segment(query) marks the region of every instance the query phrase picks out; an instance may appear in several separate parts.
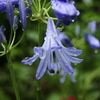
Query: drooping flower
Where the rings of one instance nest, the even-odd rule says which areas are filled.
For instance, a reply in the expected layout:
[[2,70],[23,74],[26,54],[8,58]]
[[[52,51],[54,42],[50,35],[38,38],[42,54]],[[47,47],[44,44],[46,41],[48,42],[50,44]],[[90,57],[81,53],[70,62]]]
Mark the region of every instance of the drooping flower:
[[74,4],[74,2],[70,2],[69,0],[68,1],[64,0],[51,0],[52,9],[53,9],[55,14],[58,19],[57,24],[56,22],[56,26],[59,26],[63,24],[64,25],[69,25],[72,23],[70,22],[75,22],[77,19],[78,14],[79,16],[79,12],[76,8]]
[[20,18],[22,25],[23,28],[26,28],[26,8],[25,4],[23,0],[19,0],[19,4],[18,2],[19,8]]
[[0,44],[3,43],[5,43],[6,42],[6,38],[4,34],[5,28],[4,26],[0,26]]
[[82,59],[79,59],[72,56],[77,56],[81,54],[82,52],[82,51],[72,47],[68,48],[65,48],[62,44],[58,36],[57,31],[55,27],[54,23],[52,19],[49,19],[48,22],[46,35],[45,40],[42,46],[43,47],[35,47],[34,49],[34,53],[36,54],[32,55],[34,56],[27,59],[22,60],[22,62],[23,64],[32,65],[33,62],[39,57],[41,59],[37,70],[36,73],[36,79],[40,79],[44,74],[47,71],[49,71],[49,73],[53,73],[56,74],[59,70],[60,69],[62,68],[67,74],[73,74],[75,70],[72,68],[71,63],[71,62],[75,63],[79,63],[83,61]]
[[89,41],[89,43],[91,47],[91,48],[95,49],[100,48],[100,41],[96,38],[93,36],[89,34],[85,33],[84,36],[85,39],[88,43]]

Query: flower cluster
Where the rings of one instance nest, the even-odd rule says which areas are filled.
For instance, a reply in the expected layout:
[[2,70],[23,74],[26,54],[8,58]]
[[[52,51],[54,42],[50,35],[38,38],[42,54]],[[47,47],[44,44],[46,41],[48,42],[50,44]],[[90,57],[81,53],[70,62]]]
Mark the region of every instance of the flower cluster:
[[[73,76],[72,76],[75,71],[75,70],[71,65],[71,63],[75,63],[76,64],[81,62],[84,60],[76,58],[78,56],[82,53],[82,50],[79,50],[73,47],[72,46],[71,39],[60,30],[55,28],[57,25],[57,27],[58,27],[62,25],[69,25],[72,23],[70,22],[75,22],[77,19],[78,14],[79,16],[79,11],[76,9],[75,4],[73,1],[69,0],[51,0],[51,4],[52,8],[53,9],[58,20],[57,21],[56,26],[55,25],[51,17],[49,17],[48,10],[45,9],[44,10],[45,2],[44,2],[42,7],[40,6],[40,0],[37,1],[39,4],[37,8],[36,5],[36,1],[35,1],[29,0],[23,1],[25,0],[0,0],[0,11],[5,12],[7,15],[7,17],[11,26],[12,27],[13,27],[14,34],[12,38],[12,35],[11,35],[9,43],[10,46],[7,47],[10,49],[5,51],[9,51],[11,48],[14,42],[15,37],[15,33],[18,27],[18,19],[17,15],[19,12],[20,18],[20,19],[23,28],[26,28],[26,20],[27,16],[33,15],[31,16],[34,17],[32,18],[37,17],[35,20],[39,19],[43,21],[44,22],[46,22],[45,15],[46,12],[48,19],[48,20],[46,36],[45,36],[43,45],[41,46],[43,47],[34,47],[34,53],[33,57],[31,57],[22,61],[23,64],[32,65],[33,62],[38,58],[40,58],[41,59],[36,73],[36,79],[40,79],[44,74],[46,72],[47,72],[51,75],[53,75],[59,72],[60,72],[61,76],[63,76],[63,80],[62,78],[60,78],[64,81],[66,75],[68,74],[71,78],[72,81],[75,82],[75,80]],[[6,39],[3,33],[4,33],[4,28],[2,25],[0,28],[0,43],[1,43],[7,40]],[[32,1],[35,8],[36,9],[31,9],[32,3]],[[62,43],[63,42],[68,48],[64,47]],[[32,15],[32,13],[32,12],[36,13]],[[45,12],[44,14],[43,12],[45,10]],[[14,8],[19,7],[16,9]],[[31,17],[30,19],[32,19]],[[16,5],[18,6],[15,6]]]
[[35,47],[34,49],[34,53],[35,53],[33,57],[28,58],[30,59],[25,59],[21,62],[24,64],[30,65],[39,57],[41,60],[36,73],[36,79],[40,79],[44,74],[46,71],[50,73],[48,74],[55,74],[59,72],[61,68],[63,70],[67,73],[67,74],[72,75],[75,71],[74,67],[73,69],[71,65],[72,62],[76,64],[81,62],[84,60],[80,59],[74,57],[72,56],[77,56],[81,54],[82,52],[82,51],[72,47],[67,48],[63,46],[60,40],[56,29],[54,23],[52,19],[49,19],[48,22],[46,35],[45,40],[42,46],[43,47]]

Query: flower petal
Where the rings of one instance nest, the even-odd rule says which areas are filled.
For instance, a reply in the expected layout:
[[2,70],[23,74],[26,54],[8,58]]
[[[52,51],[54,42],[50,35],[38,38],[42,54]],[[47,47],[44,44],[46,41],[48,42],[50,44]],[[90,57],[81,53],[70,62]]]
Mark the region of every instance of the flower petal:
[[27,27],[26,26],[26,8],[23,0],[19,0],[19,8],[20,18],[23,28]]
[[64,54],[62,54],[62,50],[56,50],[55,53],[57,58],[59,62],[59,63],[63,69],[64,71],[65,69],[65,72],[69,74],[73,74],[74,72],[74,71],[71,65],[69,60],[66,60],[66,58]]
[[39,55],[34,55],[33,57],[27,58],[27,57],[23,60],[22,61],[23,64],[28,65],[32,65],[33,62],[37,59]]
[[12,2],[8,1],[10,2],[6,2],[6,11],[10,25],[13,25],[14,15],[14,11],[13,7]]
[[73,47],[65,48],[64,46],[63,50],[68,54],[72,56],[79,56],[82,52],[82,50],[79,50]]
[[44,58],[46,59],[41,59],[40,63],[36,72],[36,79],[40,79],[44,74],[46,72],[47,66],[48,60],[47,62],[47,57]]

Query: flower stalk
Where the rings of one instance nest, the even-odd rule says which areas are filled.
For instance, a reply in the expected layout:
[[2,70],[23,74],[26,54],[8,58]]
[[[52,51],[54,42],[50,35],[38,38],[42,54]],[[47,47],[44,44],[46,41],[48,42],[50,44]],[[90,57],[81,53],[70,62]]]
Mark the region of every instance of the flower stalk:
[[20,100],[20,98],[17,84],[14,72],[12,65],[11,57],[10,56],[10,52],[6,54],[7,59],[8,63],[8,67],[10,72],[11,77],[14,90],[16,98],[16,100]]

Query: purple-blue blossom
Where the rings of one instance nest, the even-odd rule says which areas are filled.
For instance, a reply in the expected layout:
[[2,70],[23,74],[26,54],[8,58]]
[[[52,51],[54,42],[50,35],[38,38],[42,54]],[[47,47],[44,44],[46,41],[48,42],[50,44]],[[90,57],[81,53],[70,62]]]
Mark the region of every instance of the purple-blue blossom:
[[89,42],[89,43],[91,47],[91,48],[95,49],[100,48],[100,41],[98,39],[91,35],[87,33],[86,34],[85,32],[84,37],[87,42]]
[[56,26],[59,26],[63,24],[64,25],[69,25],[72,23],[70,22],[74,22],[77,21],[77,17],[79,14],[79,12],[76,8],[74,4],[74,2],[72,2],[64,0],[51,0],[52,9],[53,9],[55,14],[58,19],[57,24],[56,22]]
[[60,40],[56,29],[54,23],[52,19],[49,19],[48,22],[46,34],[46,37],[43,39],[45,40],[42,46],[43,47],[34,47],[34,53],[33,57],[31,57],[27,59],[22,60],[22,63],[28,65],[32,65],[33,62],[38,58],[40,58],[41,59],[38,67],[36,73],[36,79],[40,79],[45,73],[46,71],[52,74],[52,73],[56,74],[61,69],[63,69],[66,73],[71,75],[72,74],[73,74],[75,70],[74,69],[71,65],[71,63],[76,63],[74,64],[80,63],[84,60],[76,58],[76,56],[79,56],[82,52],[82,50],[79,50],[75,48],[71,47],[67,48],[63,46]]

